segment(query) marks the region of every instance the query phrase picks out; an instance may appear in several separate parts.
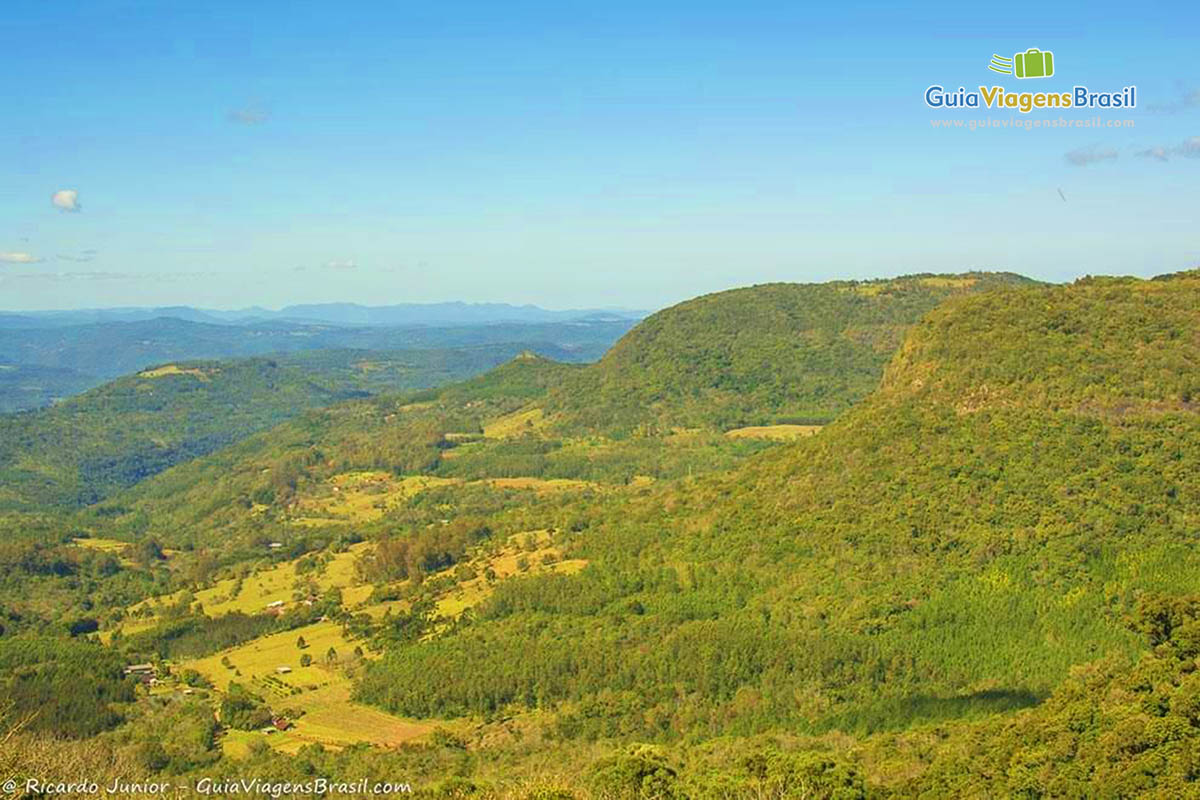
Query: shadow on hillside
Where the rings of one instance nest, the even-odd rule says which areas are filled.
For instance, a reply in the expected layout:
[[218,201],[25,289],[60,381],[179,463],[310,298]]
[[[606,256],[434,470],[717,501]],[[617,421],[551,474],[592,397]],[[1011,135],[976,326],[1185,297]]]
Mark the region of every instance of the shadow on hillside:
[[918,724],[948,720],[976,718],[997,713],[1011,712],[1037,705],[1046,698],[1048,694],[1024,689],[993,689],[950,697],[940,697],[929,695],[918,695],[881,701],[866,708],[841,715],[830,722],[829,728],[866,733],[904,728]]

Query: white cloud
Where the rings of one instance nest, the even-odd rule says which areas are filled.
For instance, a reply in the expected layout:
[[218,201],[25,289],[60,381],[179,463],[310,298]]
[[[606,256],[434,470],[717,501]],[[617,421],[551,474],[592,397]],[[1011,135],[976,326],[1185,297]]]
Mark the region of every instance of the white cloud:
[[1169,161],[1172,157],[1177,156],[1188,158],[1200,158],[1200,136],[1194,136],[1184,140],[1181,144],[1174,146],[1156,146],[1142,151],[1138,154],[1144,157],[1153,158],[1160,161]]
[[1174,113],[1191,109],[1200,108],[1200,89],[1186,87],[1182,85],[1178,88],[1177,100],[1170,103],[1157,103],[1149,105],[1148,109],[1153,112]]
[[357,263],[353,260],[334,260],[328,262],[324,265],[326,269],[333,270],[345,271],[357,269]]
[[1115,160],[1119,157],[1116,150],[1112,149],[1098,149],[1094,147],[1089,148],[1082,148],[1066,153],[1065,157],[1068,162],[1076,166],[1086,166],[1104,161]]
[[256,125],[264,123],[269,120],[270,115],[269,111],[257,105],[251,105],[243,108],[230,110],[227,114],[227,119],[231,122],[244,125]]
[[56,257],[62,261],[84,263],[93,261],[98,253],[96,250],[90,249],[81,251],[77,254],[60,254]]
[[54,192],[51,199],[52,204],[61,211],[66,212],[75,213],[81,211],[82,207],[79,202],[78,191],[73,189],[65,189]]
[[0,263],[21,264],[27,264],[40,263],[40,259],[27,252],[0,252]]

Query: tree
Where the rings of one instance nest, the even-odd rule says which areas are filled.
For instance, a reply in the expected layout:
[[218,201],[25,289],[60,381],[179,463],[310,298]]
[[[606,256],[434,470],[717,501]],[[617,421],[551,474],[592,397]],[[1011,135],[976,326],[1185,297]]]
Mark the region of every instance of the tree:
[[271,722],[272,714],[261,698],[254,695],[238,683],[231,681],[221,705],[220,712],[221,722],[228,727],[243,730],[255,730],[263,727]]

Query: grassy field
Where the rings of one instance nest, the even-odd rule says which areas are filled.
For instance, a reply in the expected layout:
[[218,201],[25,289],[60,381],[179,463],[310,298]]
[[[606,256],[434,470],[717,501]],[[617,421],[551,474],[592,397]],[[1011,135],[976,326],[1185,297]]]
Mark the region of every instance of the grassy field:
[[801,425],[781,424],[783,425],[752,426],[735,429],[725,432],[727,437],[736,439],[741,438],[754,438],[781,441],[792,440],[814,435],[820,431],[823,426],[817,425]]
[[[281,602],[285,608],[304,599],[296,594],[305,594],[311,582],[321,591],[336,587],[344,590],[343,600],[348,605],[357,604],[370,595],[370,587],[358,586],[354,562],[370,544],[359,543],[340,553],[333,554],[321,569],[303,574],[297,574],[297,561],[287,561],[261,569],[241,579],[229,578],[219,581],[212,586],[194,593],[195,601],[201,603],[207,616],[219,616],[236,611],[250,614],[263,613],[272,603]],[[129,608],[131,618],[122,624],[122,630],[127,633],[153,626],[155,618],[142,616],[147,608],[152,612],[161,607],[177,603],[183,595],[178,593],[148,599]]]
[[[336,748],[362,742],[387,747],[426,736],[437,726],[471,730],[475,723],[467,719],[449,723],[401,718],[351,701],[352,676],[372,654],[365,641],[349,639],[340,622],[326,619],[294,629],[272,633],[202,658],[186,659],[171,665],[175,674],[194,669],[212,683],[216,704],[234,681],[262,697],[273,710],[295,720],[288,731],[226,731],[221,738],[222,749],[234,758],[247,756],[261,744],[292,754],[310,742]],[[227,578],[192,594],[207,615],[215,617],[232,612],[259,614],[281,602],[283,609],[305,601],[313,588],[320,592],[336,587],[341,590],[345,609],[354,613],[366,613],[376,619],[409,609],[408,599],[371,603],[374,586],[361,580],[356,562],[375,545],[364,541],[341,552],[318,557],[314,568],[311,556],[271,565],[239,578]],[[498,582],[520,575],[553,572],[572,574],[584,569],[586,561],[563,559],[549,529],[517,533],[498,543],[486,543],[459,566],[466,566],[455,582],[435,596],[437,616],[450,621],[488,597]],[[409,488],[417,484],[378,473],[355,473],[335,477],[337,500],[382,487],[391,492],[402,484]],[[120,628],[126,635],[148,629],[159,622],[158,610],[179,603],[183,593],[146,600],[130,610],[139,615],[126,620]],[[492,480],[494,486],[547,491],[573,490],[590,485],[583,482],[519,478]],[[112,540],[81,540],[80,545],[115,552],[126,544]],[[304,655],[311,657],[309,665],[300,664]]]
[[[454,618],[483,600],[491,593],[493,583],[481,576],[489,568],[497,581],[523,573],[534,574],[542,572],[556,572],[564,574],[575,574],[588,565],[586,561],[578,559],[560,560],[557,550],[551,547],[540,547],[531,551],[515,546],[506,549],[495,556],[479,562],[472,562],[472,568],[480,573],[480,577],[460,582],[438,600],[437,611],[439,616]],[[368,613],[378,613],[374,608],[367,607]]]
[[[126,551],[131,547],[129,542],[113,539],[97,537],[76,537],[71,542],[76,546],[99,552],[106,553],[115,557],[126,567],[135,566],[135,561],[125,556]],[[171,561],[172,557],[178,554],[178,551],[170,549],[163,549],[162,554],[167,562],[168,566],[172,566]]]
[[[332,477],[321,486],[299,498],[289,512],[293,524],[309,526],[349,523],[360,524],[377,520],[418,494],[431,488],[463,483],[462,479],[431,476],[398,477],[382,471],[364,471],[340,474]],[[584,481],[530,477],[488,478],[484,482],[496,488],[533,490],[545,493],[601,488],[597,484]]]
[[118,540],[101,538],[77,538],[73,539],[73,543],[78,546],[115,555],[121,555],[129,545],[130,543]]
[[490,478],[484,482],[496,488],[505,489],[517,489],[534,490],[540,493],[551,493],[561,491],[572,491],[603,488],[598,484],[587,481],[567,479],[546,479],[530,477],[514,477],[512,478]]
[[520,436],[543,427],[544,413],[541,408],[531,408],[517,411],[499,418],[484,426],[483,430],[485,438],[500,439]]
[[[350,701],[351,681],[343,671],[360,660],[353,652],[357,644],[342,635],[341,625],[331,622],[321,622],[294,630],[270,635],[208,657],[184,662],[178,666],[182,669],[194,669],[210,680],[219,691],[227,691],[230,681],[236,681],[263,697],[276,712],[286,711],[299,717],[291,729],[267,734],[262,732],[229,731],[221,743],[227,754],[238,757],[248,753],[251,742],[258,740],[285,752],[297,752],[304,744],[315,743],[336,747],[362,742],[391,746],[426,735],[434,728],[434,724],[400,718]],[[303,654],[311,656],[314,662],[308,667],[299,665]],[[326,660],[331,647],[338,653],[335,661]],[[302,649],[297,644],[302,636],[307,646]]]
[[[344,607],[381,617],[389,608],[395,609],[407,606],[402,601],[367,605],[374,587],[359,580],[356,567],[357,559],[373,546],[363,541],[331,556],[320,568],[299,574],[296,560],[279,563],[259,570],[243,578],[226,578],[192,595],[208,616],[216,617],[233,612],[259,615],[278,602],[284,610],[305,600],[312,585],[320,592],[333,588],[341,589]],[[490,569],[497,581],[525,571],[534,572],[545,570],[572,572],[582,568],[583,561],[560,561],[560,552],[549,544],[549,534],[543,530],[514,535],[499,551],[489,555],[480,554],[466,562],[480,577],[460,583],[439,602],[439,612],[446,616],[456,616],[491,592],[483,576]],[[158,610],[178,603],[184,593],[149,598],[131,607],[127,618],[119,628],[127,635],[150,629],[158,622]],[[516,478],[491,480],[499,488],[530,489],[546,492],[573,490],[591,485],[580,481]],[[103,543],[91,545],[97,548],[119,544],[110,540],[80,540]],[[113,632],[105,631],[101,638],[107,641]]]
[[195,377],[203,381],[209,381],[212,373],[207,371],[196,368],[184,368],[174,364],[169,364],[160,367],[146,370],[138,373],[138,376],[144,378],[156,378],[185,375]]
[[[224,751],[235,758],[245,756],[256,739],[282,752],[295,752],[310,742],[336,747],[365,742],[388,747],[425,736],[436,726],[432,722],[400,718],[350,701],[351,681],[347,673],[371,655],[361,643],[346,637],[340,624],[329,620],[288,631],[271,634],[206,657],[182,662],[178,669],[193,669],[205,676],[220,693],[228,690],[230,682],[239,682],[263,697],[274,710],[300,712],[292,729],[270,733],[230,731],[221,739]],[[512,535],[501,548],[488,554],[481,553],[467,563],[475,577],[460,581],[437,599],[437,615],[453,619],[488,596],[496,582],[522,573],[553,572],[572,574],[586,567],[585,560],[564,560],[552,543],[549,530]],[[339,586],[348,605],[377,618],[407,608],[407,600],[364,605],[373,587],[359,583],[353,561],[368,543],[336,555],[315,578],[322,587]],[[254,610],[284,592],[295,574],[295,562],[288,562],[245,579],[239,597],[222,601],[217,593],[233,582],[225,582],[207,591],[211,603],[205,610]],[[301,656],[310,655],[312,664],[301,666]],[[205,591],[196,595],[203,603]],[[472,724],[463,720],[458,727]],[[331,648],[337,656],[329,658]]]
[[413,496],[429,488],[457,482],[456,480],[429,476],[414,476],[399,478],[389,473],[376,471],[360,471],[340,474],[332,477],[324,485],[300,498],[290,512],[292,523],[303,525],[325,525],[331,523],[363,523],[376,520]]

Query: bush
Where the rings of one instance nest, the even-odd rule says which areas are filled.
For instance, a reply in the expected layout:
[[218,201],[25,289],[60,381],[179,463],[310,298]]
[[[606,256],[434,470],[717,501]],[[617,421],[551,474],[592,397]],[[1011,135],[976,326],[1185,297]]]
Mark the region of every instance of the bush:
[[644,800],[651,797],[660,800],[682,800],[685,796],[680,785],[678,773],[658,748],[645,745],[634,745],[623,753],[600,760],[593,765],[588,776],[588,782],[592,790],[598,797],[614,800]]

